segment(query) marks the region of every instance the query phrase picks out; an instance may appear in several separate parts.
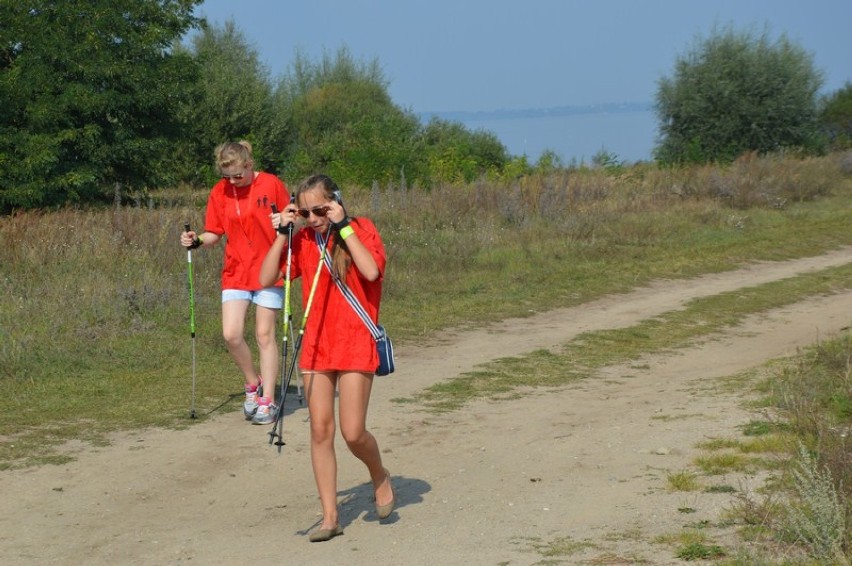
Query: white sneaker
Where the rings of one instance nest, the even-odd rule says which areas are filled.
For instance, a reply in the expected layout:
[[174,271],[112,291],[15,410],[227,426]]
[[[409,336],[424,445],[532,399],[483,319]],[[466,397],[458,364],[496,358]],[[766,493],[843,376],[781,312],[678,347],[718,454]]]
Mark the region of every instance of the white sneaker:
[[246,397],[244,403],[244,415],[247,420],[252,420],[258,409],[258,396],[257,391],[251,391],[246,390]]
[[276,417],[277,411],[276,405],[266,402],[259,402],[256,413],[254,415],[251,420],[253,424],[262,425],[274,423]]

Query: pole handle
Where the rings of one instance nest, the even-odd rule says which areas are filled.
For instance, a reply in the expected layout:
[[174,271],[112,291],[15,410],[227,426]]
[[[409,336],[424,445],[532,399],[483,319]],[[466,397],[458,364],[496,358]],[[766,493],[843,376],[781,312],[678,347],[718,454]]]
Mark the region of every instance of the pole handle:
[[[292,236],[293,223],[289,222],[286,226],[280,225],[276,230],[279,234]],[[270,206],[273,214],[277,214],[279,212],[276,205],[272,202]],[[291,204],[293,201],[294,196],[291,196]]]

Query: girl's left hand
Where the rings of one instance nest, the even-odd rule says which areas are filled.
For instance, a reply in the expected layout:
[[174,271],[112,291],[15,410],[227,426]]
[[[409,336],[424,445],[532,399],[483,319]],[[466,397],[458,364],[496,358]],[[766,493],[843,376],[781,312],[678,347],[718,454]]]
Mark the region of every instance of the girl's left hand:
[[343,206],[335,200],[330,200],[326,205],[329,209],[327,216],[330,222],[335,223],[341,222],[346,216],[346,212]]

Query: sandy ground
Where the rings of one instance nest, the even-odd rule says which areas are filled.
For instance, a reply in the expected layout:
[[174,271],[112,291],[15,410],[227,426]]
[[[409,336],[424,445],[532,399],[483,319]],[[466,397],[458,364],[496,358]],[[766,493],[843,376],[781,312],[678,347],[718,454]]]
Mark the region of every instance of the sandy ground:
[[[742,393],[718,387],[719,380],[835,334],[850,323],[852,292],[810,300],[752,318],[742,325],[694,347],[645,359],[628,367],[615,367],[561,390],[540,390],[512,401],[480,401],[448,415],[430,415],[414,405],[393,402],[492,359],[560,346],[584,331],[631,326],[650,317],[681,307],[685,301],[850,262],[852,249],[846,248],[825,255],[788,262],[763,263],[736,271],[683,281],[665,281],[625,294],[456,335],[451,344],[397,348],[397,373],[377,380],[370,409],[370,428],[379,440],[396,489],[398,507],[388,520],[377,521],[367,472],[338,441],[341,522],[346,534],[323,544],[309,544],[306,534],[317,525],[319,506],[309,462],[307,411],[289,395],[282,453],[267,443],[268,427],[250,426],[237,412],[209,417],[183,430],[152,430],[114,437],[109,447],[82,447],[71,464],[0,473],[0,564],[404,564],[437,566],[447,564],[519,565],[541,563],[543,545],[563,540],[578,543],[575,554],[553,557],[553,564],[677,564],[673,549],[653,539],[703,521],[719,521],[733,494],[667,492],[666,474],[687,469],[701,440],[740,436],[738,427],[759,416],[742,407]],[[750,489],[761,479],[745,476],[702,480]],[[723,541],[725,532],[707,532]]]

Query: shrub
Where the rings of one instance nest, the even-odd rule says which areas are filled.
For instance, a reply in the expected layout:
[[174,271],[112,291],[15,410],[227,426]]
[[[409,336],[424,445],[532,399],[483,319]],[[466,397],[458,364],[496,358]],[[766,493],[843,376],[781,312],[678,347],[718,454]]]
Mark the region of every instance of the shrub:
[[773,42],[766,33],[759,36],[744,32],[738,32],[729,27],[700,42],[687,54],[677,59],[673,76],[660,79],[655,105],[660,123],[661,142],[655,151],[657,159],[665,163],[731,161],[744,152],[753,151],[765,153],[787,148],[818,149],[817,93],[822,83],[822,75],[814,68],[811,56],[784,36]]
[[815,558],[835,560],[839,564],[847,563],[843,553],[844,542],[847,536],[846,532],[845,511],[836,491],[830,472],[826,469],[820,470],[817,463],[803,446],[800,446],[798,468],[793,471],[797,503],[787,504],[787,528],[797,541],[804,543],[808,547]]

